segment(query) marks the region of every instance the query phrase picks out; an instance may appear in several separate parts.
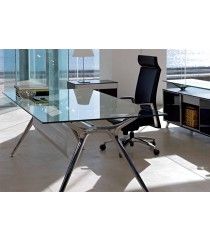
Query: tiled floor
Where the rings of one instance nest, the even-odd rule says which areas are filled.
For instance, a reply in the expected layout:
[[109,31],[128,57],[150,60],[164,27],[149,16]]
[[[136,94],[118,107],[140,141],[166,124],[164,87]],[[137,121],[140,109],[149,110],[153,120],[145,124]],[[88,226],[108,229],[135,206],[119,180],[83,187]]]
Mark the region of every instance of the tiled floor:
[[[143,129],[144,135],[155,136],[159,148],[161,153],[158,157],[154,157],[153,153],[145,146],[137,144],[133,148],[127,147],[127,149],[141,175],[148,187],[150,191],[210,191],[210,138],[195,133],[191,133],[187,130],[171,125],[166,130],[165,123],[162,123],[163,128],[159,130],[147,127]],[[10,158],[10,153],[15,144],[30,118],[31,117],[19,108],[2,108],[0,111],[0,191],[58,191],[68,164],[68,159],[61,154],[57,149],[35,130],[32,128],[30,132],[18,150],[14,158]],[[101,134],[90,137],[80,159],[77,164],[67,187],[66,191],[116,191],[142,191],[124,159],[119,158],[116,150],[114,144],[109,144],[105,152],[100,152],[99,146],[107,137]],[[75,141],[72,141],[72,149],[75,145]]]

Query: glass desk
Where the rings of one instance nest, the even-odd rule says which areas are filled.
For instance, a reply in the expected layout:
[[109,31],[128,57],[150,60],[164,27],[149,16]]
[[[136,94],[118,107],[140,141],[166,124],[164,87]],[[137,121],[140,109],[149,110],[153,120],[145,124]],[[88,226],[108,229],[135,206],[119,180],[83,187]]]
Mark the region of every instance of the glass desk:
[[173,80],[167,80],[164,82],[171,83],[182,90],[183,91],[188,87],[193,87],[197,88],[206,89],[210,90],[210,81],[206,81],[197,79],[177,79]]
[[112,83],[113,84],[117,83],[117,82],[110,80],[93,79],[87,80],[83,79],[85,80],[69,80],[70,83],[74,83],[76,85],[87,84],[91,84],[89,83],[94,84],[108,84]]
[[[139,183],[145,191],[149,191],[146,186],[135,167],[131,159],[128,155],[121,141],[118,136],[121,129],[138,118],[150,117],[154,117],[158,115],[163,115],[163,113],[154,112],[153,108],[148,108],[148,104],[140,110],[139,105],[134,104],[131,102],[113,97],[94,90],[83,89],[77,90],[70,89],[60,90],[49,92],[49,96],[24,98],[17,95],[15,89],[7,89],[4,93],[7,97],[31,115],[32,117],[25,130],[11,154],[13,156],[22,141],[29,131],[32,125],[34,120],[37,120],[43,124],[62,123],[63,124],[68,123],[69,130],[73,132],[78,141],[76,148],[72,157],[70,157],[70,162],[60,189],[60,191],[64,191],[70,178],[73,168],[81,153],[86,140],[90,134],[101,132],[108,134],[115,143],[121,155],[125,158]],[[123,119],[121,123],[114,125],[102,126],[98,126],[89,121],[114,119],[119,118]]]

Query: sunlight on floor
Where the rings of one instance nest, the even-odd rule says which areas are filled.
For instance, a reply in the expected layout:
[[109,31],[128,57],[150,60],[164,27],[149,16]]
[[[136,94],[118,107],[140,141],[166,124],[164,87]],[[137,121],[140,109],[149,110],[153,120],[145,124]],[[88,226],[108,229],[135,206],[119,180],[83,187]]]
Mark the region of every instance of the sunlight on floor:
[[[150,164],[141,174],[143,178],[145,174],[145,181],[148,181],[149,183],[148,187],[157,187],[173,185],[186,183],[188,184],[194,182],[201,182],[209,179],[210,173],[210,172],[206,170],[202,167],[197,166],[186,159],[183,158],[177,155],[166,155],[164,156],[152,158],[146,158],[145,161],[146,161]],[[148,180],[147,176],[149,176]]]
[[[166,122],[161,122],[161,129],[160,128],[156,128],[149,126],[141,127],[139,130],[135,131],[134,132],[138,134],[138,133],[140,134],[146,132],[144,133],[149,132],[156,132],[160,131],[162,129],[166,128]],[[179,126],[172,124],[170,124],[169,127],[169,129],[178,128],[179,128]]]
[[[70,180],[67,186],[66,191],[73,191],[77,192],[79,188],[79,191],[86,191],[91,190],[100,178],[101,177],[97,175],[86,166],[81,166],[83,167],[75,168],[73,172]],[[63,176],[49,186],[48,187],[54,191],[58,191],[63,180],[64,176]]]

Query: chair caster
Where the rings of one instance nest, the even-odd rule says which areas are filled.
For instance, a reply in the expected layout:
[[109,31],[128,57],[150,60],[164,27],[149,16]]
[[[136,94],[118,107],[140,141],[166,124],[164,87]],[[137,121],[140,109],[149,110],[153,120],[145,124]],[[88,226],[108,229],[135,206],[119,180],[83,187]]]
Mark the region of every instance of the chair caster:
[[153,149],[154,155],[159,155],[160,151],[158,149],[154,149],[154,151]]
[[152,143],[155,147],[156,145],[156,143],[154,139],[152,142]]
[[133,147],[134,146],[134,142],[130,141],[130,146]]
[[122,158],[122,154],[120,152],[119,154],[119,158]]
[[105,144],[101,144],[100,146],[100,150],[103,151],[107,150],[106,149],[106,145]]

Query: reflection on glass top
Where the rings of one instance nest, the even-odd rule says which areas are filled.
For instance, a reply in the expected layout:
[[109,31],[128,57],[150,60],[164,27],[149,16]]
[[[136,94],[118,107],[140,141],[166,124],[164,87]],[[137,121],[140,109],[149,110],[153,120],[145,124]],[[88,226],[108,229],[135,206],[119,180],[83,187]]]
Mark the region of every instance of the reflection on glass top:
[[83,80],[72,80],[68,81],[76,85],[87,84],[103,84],[118,83],[116,82],[111,80],[107,80],[93,79],[83,79],[85,80],[81,79]]
[[210,89],[210,82],[208,81],[201,80],[195,79],[177,79],[175,80],[168,80],[165,82],[171,83],[178,87],[183,88],[183,90],[187,87],[193,87],[205,89]]
[[34,117],[43,123],[67,122],[72,121],[76,121],[95,120],[104,119],[121,118],[134,117],[138,116],[139,110],[139,106],[129,101],[116,98],[106,94],[101,93],[97,91],[88,89],[81,89],[77,90],[71,89],[65,89],[54,91],[49,93],[49,96],[38,97],[38,96],[32,97],[30,95],[30,99],[20,97],[16,94],[16,90],[14,88],[5,90],[4,94],[26,111]]

